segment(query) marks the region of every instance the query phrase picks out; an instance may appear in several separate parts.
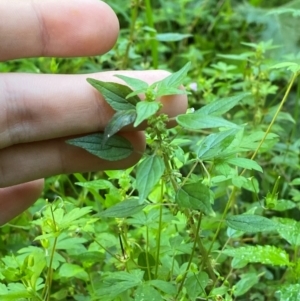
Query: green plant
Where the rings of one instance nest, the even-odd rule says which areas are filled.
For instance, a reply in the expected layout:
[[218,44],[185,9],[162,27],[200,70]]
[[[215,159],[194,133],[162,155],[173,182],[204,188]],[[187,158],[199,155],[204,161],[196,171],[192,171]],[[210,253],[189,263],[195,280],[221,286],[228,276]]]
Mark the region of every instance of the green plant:
[[[103,57],[70,60],[62,59],[52,60],[42,59],[18,61],[1,65],[1,71],[83,72],[99,70],[98,63],[105,63],[103,68],[112,69],[126,68],[143,69],[154,67],[177,70],[187,62],[192,62],[165,79],[150,86],[137,79],[118,76],[128,86],[96,81],[91,74],[87,81],[97,89],[116,112],[103,133],[74,139],[67,141],[105,159],[116,160],[127,157],[132,151],[131,145],[117,134],[125,126],[146,126],[147,149],[140,162],[130,169],[52,177],[47,180],[43,197],[27,212],[0,229],[0,300],[117,300],[188,300],[298,300],[299,256],[299,187],[300,182],[299,155],[299,65],[297,52],[281,58],[270,38],[259,41],[260,31],[265,35],[282,24],[281,19],[271,23],[269,17],[279,14],[296,14],[289,19],[296,22],[297,8],[290,10],[291,4],[261,17],[266,11],[247,5],[238,5],[240,1],[154,1],[125,3],[116,0],[112,5],[119,14],[121,26],[120,42],[113,51]],[[178,88],[185,83],[191,106],[187,113],[176,117],[176,128],[168,129],[169,116],[159,114],[160,104],[156,99],[163,95],[186,92]],[[138,94],[145,94],[145,101],[139,101]],[[258,6],[264,1],[248,1]],[[290,41],[299,52],[297,43]]]

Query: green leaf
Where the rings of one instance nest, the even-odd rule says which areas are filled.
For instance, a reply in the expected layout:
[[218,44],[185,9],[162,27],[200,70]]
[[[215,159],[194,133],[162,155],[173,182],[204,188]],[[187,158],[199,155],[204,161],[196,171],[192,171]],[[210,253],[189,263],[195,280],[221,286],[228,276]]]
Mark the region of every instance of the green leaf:
[[147,281],[154,277],[154,275],[155,274],[151,273],[151,268],[155,266],[156,262],[156,261],[152,254],[148,252],[141,252],[138,257],[138,259],[137,263],[140,268],[145,271],[144,276],[144,280]]
[[259,279],[259,278],[258,274],[251,272],[250,272],[246,274],[242,274],[240,277],[242,278],[235,284],[234,296],[235,294],[236,297],[241,296],[248,292],[254,285],[258,283]]
[[104,278],[102,283],[100,284],[100,288],[96,290],[97,297],[102,297],[106,296],[112,298],[113,298],[124,292],[126,292],[130,289],[137,286],[141,285],[142,283],[144,272],[140,270],[132,270],[130,274],[124,271],[116,272],[112,273],[107,277]]
[[189,130],[199,130],[207,128],[215,128],[224,127],[231,128],[235,128],[239,127],[237,125],[226,120],[220,117],[206,115],[191,113],[193,114],[189,114],[179,115],[176,118],[178,124],[185,128]]
[[75,208],[70,211],[64,215],[61,221],[61,226],[65,226],[66,227],[68,226],[75,221],[86,215],[92,211],[92,207],[88,206],[87,207],[77,208]]
[[125,218],[141,211],[147,205],[143,204],[140,204],[139,200],[137,199],[129,199],[119,203],[112,207],[111,207],[104,211],[99,213],[99,216],[102,217]]
[[300,178],[298,177],[299,178],[295,178],[289,183],[292,185],[300,185]]
[[198,274],[190,275],[192,276],[188,277],[184,285],[185,286],[189,296],[191,299],[192,300],[196,300],[196,298],[201,296],[201,294],[205,293],[205,289],[209,282],[209,278],[207,274],[204,272],[199,272]]
[[148,284],[153,286],[160,290],[161,291],[167,294],[175,296],[177,290],[175,285],[169,282],[157,279],[154,280],[151,280],[147,282]]
[[266,246],[252,246],[242,247],[234,249],[227,249],[222,251],[222,255],[223,254],[245,261],[248,263],[258,263],[274,265],[283,266],[287,266],[291,265],[289,259],[289,255],[283,249],[272,246],[264,245]]
[[[246,136],[243,137],[239,147],[239,150],[237,151],[245,151],[254,150],[257,148],[261,141],[265,136],[265,132],[259,131],[253,131],[250,135]],[[270,148],[270,143],[275,144],[276,140],[278,139],[278,135],[272,133],[268,133],[268,135],[266,137],[265,141],[262,146],[262,149],[265,145],[269,150]],[[268,144],[269,142],[269,146]]]
[[277,230],[280,236],[293,246],[299,246],[300,244],[300,222],[287,218],[279,218],[275,220],[277,220],[278,224]]
[[137,290],[136,289],[135,297],[134,301],[163,301],[161,294],[155,289],[152,287],[146,284],[141,285],[143,286],[139,286]]
[[102,141],[102,146],[104,146],[109,138],[110,138],[115,134],[122,128],[134,122],[137,116],[136,111],[134,110],[123,110],[115,113],[108,123],[105,128],[104,135],[104,137]]
[[277,226],[279,225],[275,222],[269,219],[262,216],[249,214],[241,214],[243,215],[238,215],[230,216],[226,218],[226,222],[228,226],[236,230],[242,231],[248,233],[266,232],[271,231],[275,231]]
[[102,159],[110,161],[116,161],[127,158],[133,151],[132,145],[123,137],[119,136],[115,136],[111,137],[103,147],[102,142],[104,138],[104,134],[100,133],[95,133],[97,134],[93,134],[77,138],[71,139],[66,141],[67,143],[84,149],[94,155]]
[[256,162],[250,159],[246,158],[241,158],[235,157],[237,158],[230,158],[226,159],[226,162],[230,164],[250,170],[256,170],[262,172],[264,172],[263,171],[260,165]]
[[223,58],[231,60],[243,61],[247,61],[249,58],[254,56],[256,54],[252,52],[244,52],[240,54],[217,54],[217,56]]
[[[157,97],[165,95],[169,95],[177,93],[179,87],[183,82],[190,68],[191,64],[189,61],[185,66],[178,71],[168,76],[162,80],[151,85],[151,87],[153,87],[157,86]],[[172,88],[176,88],[173,91]],[[185,94],[184,90],[182,90]]]
[[149,86],[148,83],[145,82],[139,79],[126,76],[122,75],[113,75],[116,77],[121,79],[129,86],[135,91],[138,90],[144,91],[147,90],[148,86]]
[[83,250],[83,252],[76,252],[76,254],[72,254],[70,255],[72,259],[74,259],[80,262],[85,264],[84,266],[86,267],[87,265],[91,266],[100,261],[105,260],[105,254],[100,252],[101,251],[89,251]]
[[170,246],[170,252],[171,250],[173,254],[181,255],[179,254],[191,254],[192,252],[193,247],[193,243],[187,243],[185,240],[184,242],[182,237],[178,235],[178,236],[171,237],[169,240]]
[[215,214],[212,208],[210,201],[210,192],[209,188],[201,183],[188,183],[190,184],[186,184],[179,189],[176,195],[176,201],[180,207],[185,208],[193,209],[194,210],[198,210],[209,216],[215,216]]
[[65,263],[60,267],[59,271],[59,275],[60,277],[69,278],[73,278],[73,277],[87,281],[89,277],[88,276],[87,272],[81,267],[77,265],[69,263]]
[[153,115],[159,110],[160,106],[160,104],[159,103],[155,101],[151,102],[146,101],[142,101],[137,104],[136,109],[137,116],[134,123],[134,127],[136,127],[142,122]]
[[300,65],[294,62],[281,62],[283,63],[278,63],[272,66],[271,69],[280,69],[285,68],[290,71],[294,73],[298,72],[300,69]]
[[135,105],[141,100],[136,96],[132,97],[128,99],[125,99],[127,95],[133,91],[127,86],[116,83],[110,82],[104,82],[90,78],[87,78],[87,81],[102,94],[104,98],[107,102],[115,111],[135,109]]
[[172,33],[159,33],[161,34],[156,34],[156,40],[163,42],[171,42],[180,41],[187,38],[193,36],[190,34]]
[[4,294],[5,295],[0,294],[1,300],[2,301],[23,301],[28,300],[28,298],[34,297],[25,289],[21,291],[11,291]]
[[230,97],[223,98],[212,102],[196,111],[194,114],[219,116],[227,112],[235,106],[242,100],[246,97],[250,95],[250,93],[240,93],[240,94]]
[[290,14],[294,17],[296,17],[300,16],[300,9],[291,8],[283,7],[278,7],[280,8],[273,9],[266,13],[268,14],[265,15],[270,15],[274,14],[275,15],[286,14],[286,13]]
[[277,211],[282,212],[295,208],[297,205],[293,201],[285,199],[279,199],[275,205],[272,209],[272,211]]
[[[69,237],[64,234],[61,234],[58,238],[57,244],[56,245],[56,249],[59,250],[66,250],[78,248],[82,248],[83,244],[87,242],[87,241],[85,238],[81,237]],[[78,224],[75,224],[74,227],[79,226]],[[85,224],[87,221],[88,220],[85,220]]]
[[5,284],[1,283],[0,284],[0,296],[7,293],[8,291],[8,289],[7,289]]
[[298,283],[294,284],[288,284],[280,286],[278,290],[276,292],[276,296],[280,297],[279,301],[296,301],[300,300],[300,284]]
[[164,162],[162,158],[156,155],[153,155],[148,157],[139,164],[137,168],[136,179],[136,186],[139,193],[140,201],[141,202],[146,198],[153,188],[158,182],[162,175],[163,175],[165,168]]
[[205,137],[197,147],[196,152],[198,157],[202,160],[208,160],[212,158],[221,157],[225,155],[226,155],[226,151],[225,151],[230,145],[235,138],[237,133],[237,132],[241,130],[237,128],[233,128],[233,129],[222,131],[218,133],[211,134]]
[[115,188],[111,182],[107,180],[103,179],[97,179],[99,180],[95,180],[86,182],[75,182],[76,185],[89,189],[98,190],[104,190],[108,189]]

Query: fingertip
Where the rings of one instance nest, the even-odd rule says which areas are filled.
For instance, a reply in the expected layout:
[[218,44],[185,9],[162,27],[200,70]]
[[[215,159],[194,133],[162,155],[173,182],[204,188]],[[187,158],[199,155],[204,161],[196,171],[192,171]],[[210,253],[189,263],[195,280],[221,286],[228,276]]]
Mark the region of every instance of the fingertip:
[[41,194],[43,190],[44,184],[44,180],[42,179],[33,181],[13,186],[2,188],[0,188],[0,226],[6,223],[21,213],[34,203],[38,199]]
[[[72,57],[100,55],[110,50],[114,45],[117,39],[119,31],[119,23],[116,15],[108,4],[98,0],[47,0],[43,1],[35,0],[25,0],[23,1],[10,1],[4,4],[0,2],[0,34],[1,38],[0,57],[1,61],[10,59],[41,56]],[[22,20],[22,27],[19,23],[18,20]]]
[[[61,8],[60,14],[55,14],[47,13],[48,6],[39,2],[40,10],[43,17],[43,22],[45,29],[44,35],[48,40],[45,49],[45,56],[90,56],[102,54],[110,50],[116,42],[119,32],[119,22],[117,16],[109,5],[104,2],[95,0],[74,0],[71,2],[63,0],[59,4]],[[57,1],[53,1],[52,5],[57,5]]]
[[77,49],[84,48],[80,51],[80,55],[85,55],[81,53],[88,52],[86,55],[97,55],[102,54],[110,50],[115,44],[118,38],[119,32],[119,21],[115,13],[112,9],[107,3],[100,1],[90,0],[88,6],[85,1],[78,1],[84,4],[80,8],[80,13],[82,18],[81,23],[82,26],[80,30],[81,32],[79,38],[81,45],[78,44],[76,45]]

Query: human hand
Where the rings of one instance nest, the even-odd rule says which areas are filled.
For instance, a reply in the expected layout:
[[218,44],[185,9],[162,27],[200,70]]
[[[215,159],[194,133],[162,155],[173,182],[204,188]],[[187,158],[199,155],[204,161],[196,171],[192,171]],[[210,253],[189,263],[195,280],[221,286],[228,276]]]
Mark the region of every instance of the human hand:
[[[31,205],[39,196],[43,188],[43,178],[57,174],[126,168],[138,162],[145,147],[144,133],[133,129],[122,133],[133,145],[134,151],[132,155],[124,160],[109,162],[98,158],[79,148],[69,145],[65,141],[72,136],[102,131],[114,113],[99,93],[85,81],[88,76],[104,81],[122,82],[113,75],[120,74],[138,78],[150,83],[160,80],[168,74],[164,71],[113,71],[97,73],[92,75],[53,75],[5,73],[0,74],[0,224],[7,222]],[[114,12],[104,3],[98,0],[50,0],[42,1],[34,0],[10,1],[0,0],[0,61],[19,58],[44,56],[69,57],[98,55],[107,52],[114,44],[118,36],[119,24]],[[170,116],[185,112],[187,103],[186,95],[162,96],[163,111]]]

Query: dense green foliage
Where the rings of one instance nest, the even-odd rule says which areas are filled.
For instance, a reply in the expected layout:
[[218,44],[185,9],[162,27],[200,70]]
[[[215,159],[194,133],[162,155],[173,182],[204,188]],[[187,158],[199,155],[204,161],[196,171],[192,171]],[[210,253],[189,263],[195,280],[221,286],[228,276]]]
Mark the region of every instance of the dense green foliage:
[[[108,54],[98,57],[68,59],[46,58],[19,60],[0,64],[0,72],[73,73],[90,73],[105,70],[132,69],[164,69],[175,72],[191,61],[190,69],[182,81],[189,95],[190,110],[177,118],[178,127],[171,129],[166,128],[167,117],[153,115],[159,108],[149,99],[148,105],[126,105],[125,109],[136,115],[126,124],[133,122],[137,116],[148,114],[147,151],[138,165],[127,170],[104,171],[86,174],[60,175],[47,179],[43,195],[29,210],[0,229],[0,300],[9,300],[109,300],[123,301],[178,300],[298,300],[300,270],[299,251],[300,241],[299,204],[300,200],[299,125],[300,70],[298,29],[300,24],[300,1],[294,1],[279,7],[283,1],[252,0],[246,1],[233,0],[127,1],[108,1],[120,18],[121,30],[117,45]],[[106,132],[112,135],[127,123],[122,110]],[[140,82],[135,85],[147,90]]]

